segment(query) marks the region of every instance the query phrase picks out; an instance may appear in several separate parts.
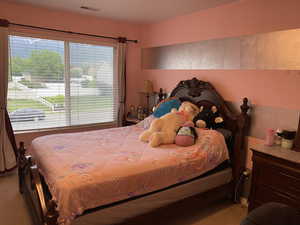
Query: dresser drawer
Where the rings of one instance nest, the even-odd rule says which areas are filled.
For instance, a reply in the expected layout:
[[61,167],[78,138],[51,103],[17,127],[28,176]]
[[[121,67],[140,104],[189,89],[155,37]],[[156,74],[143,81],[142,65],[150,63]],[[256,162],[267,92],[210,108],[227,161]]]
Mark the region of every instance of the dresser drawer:
[[253,149],[253,170],[251,191],[249,199],[249,211],[263,204],[270,202],[277,202],[285,204],[300,210],[300,160],[298,163],[299,154],[285,149],[281,149],[280,147],[267,147],[262,145],[258,150]]
[[300,200],[300,170],[297,174],[297,170],[291,169],[290,168],[283,165],[280,165],[276,163],[268,162],[263,160],[259,160],[256,167],[258,171],[257,172],[257,177],[256,179],[257,185],[261,185],[268,186],[273,189],[286,193]]
[[264,186],[259,185],[261,186],[256,186],[255,195],[253,201],[254,201],[254,205],[259,205],[270,202],[277,202],[292,206],[293,207],[299,209],[300,209],[300,201],[282,192],[277,191]]

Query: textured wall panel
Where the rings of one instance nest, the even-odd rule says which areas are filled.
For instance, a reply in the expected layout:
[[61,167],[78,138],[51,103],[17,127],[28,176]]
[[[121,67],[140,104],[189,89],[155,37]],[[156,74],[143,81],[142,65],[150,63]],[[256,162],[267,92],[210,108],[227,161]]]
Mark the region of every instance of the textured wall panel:
[[[297,130],[300,113],[299,110],[295,110],[283,108],[267,106],[257,105],[251,105],[251,124],[250,131],[249,135],[257,138],[264,139],[266,135],[266,130],[269,128],[277,129],[278,128],[292,130]],[[235,112],[240,112],[240,104],[242,103],[236,102],[227,102]]]
[[197,42],[149,48],[144,48],[142,52],[143,69],[233,69],[288,70],[300,70],[300,29],[294,30],[289,30],[231,38],[208,40]]

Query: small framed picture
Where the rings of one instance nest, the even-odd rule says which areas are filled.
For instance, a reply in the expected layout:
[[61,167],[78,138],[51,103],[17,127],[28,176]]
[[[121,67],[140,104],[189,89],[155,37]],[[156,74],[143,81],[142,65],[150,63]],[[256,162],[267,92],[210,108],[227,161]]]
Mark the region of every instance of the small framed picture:
[[142,120],[143,120],[144,115],[144,111],[142,106],[138,106],[137,111],[137,119]]
[[127,115],[128,118],[137,118],[137,113],[136,109],[134,105],[131,105],[129,109],[129,111]]

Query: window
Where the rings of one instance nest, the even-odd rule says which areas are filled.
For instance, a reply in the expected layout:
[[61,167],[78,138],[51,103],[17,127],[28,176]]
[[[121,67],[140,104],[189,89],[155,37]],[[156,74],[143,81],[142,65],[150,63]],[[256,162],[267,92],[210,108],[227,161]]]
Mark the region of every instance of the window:
[[118,94],[117,81],[115,70],[115,47],[95,45],[65,41],[44,39],[19,36],[9,36],[10,52],[10,72],[8,88],[8,109],[13,128],[16,131],[38,129],[110,122],[115,122],[117,119],[117,98]]

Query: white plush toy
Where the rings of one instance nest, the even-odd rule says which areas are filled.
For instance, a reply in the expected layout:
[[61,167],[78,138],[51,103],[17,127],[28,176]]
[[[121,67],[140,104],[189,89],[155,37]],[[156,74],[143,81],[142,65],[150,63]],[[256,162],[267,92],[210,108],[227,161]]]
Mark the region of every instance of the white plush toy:
[[195,105],[189,102],[183,102],[178,110],[174,109],[170,112],[161,117],[156,119],[151,123],[150,128],[142,133],[139,137],[140,140],[144,142],[149,142],[151,147],[156,147],[162,144],[170,144],[174,143],[177,131],[185,122],[189,121],[193,121],[193,119],[199,112],[199,108]]

